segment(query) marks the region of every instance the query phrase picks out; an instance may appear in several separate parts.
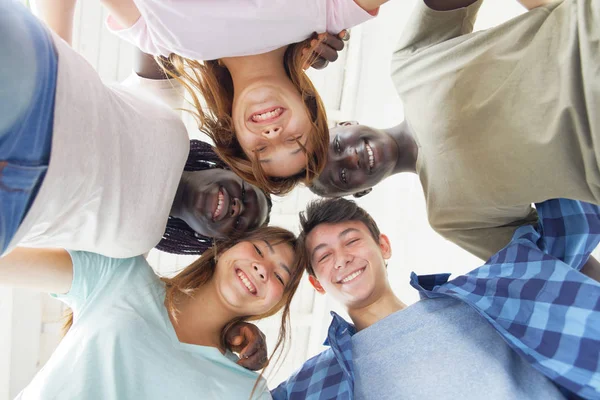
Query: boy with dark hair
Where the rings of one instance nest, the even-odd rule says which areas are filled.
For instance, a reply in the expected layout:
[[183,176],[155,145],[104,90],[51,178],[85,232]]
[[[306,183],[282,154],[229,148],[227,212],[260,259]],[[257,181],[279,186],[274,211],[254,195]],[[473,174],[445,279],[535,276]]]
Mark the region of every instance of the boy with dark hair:
[[598,398],[600,394],[600,283],[578,272],[600,240],[600,208],[572,200],[551,200],[537,205],[539,216],[538,227],[524,226],[517,230],[510,244],[495,255],[483,266],[448,282],[449,274],[411,277],[411,284],[420,292],[422,300],[407,308],[392,291],[386,274],[386,261],[392,255],[389,239],[381,233],[369,214],[352,202],[344,199],[327,199],[311,203],[301,218],[302,231],[300,237],[312,284],[319,293],[328,293],[343,304],[352,320],[352,325],[334,313],[326,344],[332,347],[308,361],[293,375],[272,392],[274,399],[431,399],[435,398],[488,399],[527,399]]

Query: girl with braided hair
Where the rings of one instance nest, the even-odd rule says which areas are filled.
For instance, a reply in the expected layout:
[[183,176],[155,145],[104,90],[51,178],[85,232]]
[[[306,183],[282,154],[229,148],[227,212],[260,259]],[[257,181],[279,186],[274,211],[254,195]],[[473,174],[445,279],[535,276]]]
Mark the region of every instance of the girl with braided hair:
[[[213,237],[221,239],[258,228],[267,223],[270,206],[266,194],[226,169],[209,145],[198,142],[191,143],[185,126],[169,101],[183,100],[173,83],[164,78],[156,81],[140,72],[137,81],[120,84],[104,84],[94,69],[61,38],[51,32],[17,0],[0,0],[0,52],[7,59],[0,73],[0,251],[3,256],[17,246],[44,248],[50,247],[93,252],[115,258],[125,258],[144,254],[161,242],[161,248],[167,251],[190,254],[202,254]],[[50,3],[47,13],[63,12]],[[68,32],[59,25],[52,27],[59,32]],[[51,23],[54,19],[48,15],[45,19]]]
[[[226,164],[216,155],[212,146],[204,142],[196,140],[190,140],[190,153],[187,160],[174,206],[168,220],[165,232],[161,241],[156,247],[162,251],[179,254],[201,254],[212,246],[213,238],[222,238],[236,235],[247,230],[256,228],[257,224],[268,225],[272,204],[270,196],[257,188],[243,181],[227,168]],[[226,204],[220,206],[232,209],[224,219],[211,218],[210,210],[216,211],[214,204],[219,208],[219,200]],[[184,208],[196,200],[202,197],[209,208],[209,212],[204,214],[193,207]],[[236,193],[241,193],[241,199],[234,197]],[[203,193],[197,193],[201,188],[207,188]],[[180,198],[184,193],[188,194],[187,199]],[[194,174],[200,178],[193,179]],[[254,217],[257,212],[260,216]],[[237,214],[241,210],[241,215]]]

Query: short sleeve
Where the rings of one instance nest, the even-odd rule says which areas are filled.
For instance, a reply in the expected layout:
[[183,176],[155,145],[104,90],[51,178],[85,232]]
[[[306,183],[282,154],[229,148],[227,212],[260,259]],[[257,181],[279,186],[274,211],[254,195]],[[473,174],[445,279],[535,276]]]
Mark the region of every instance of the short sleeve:
[[73,263],[73,280],[71,288],[69,292],[65,294],[51,294],[51,296],[60,300],[70,307],[76,313],[80,312],[92,297],[98,292],[105,288],[121,265],[129,261],[129,259],[115,259],[107,257],[94,253],[75,251],[68,251]]
[[109,31],[124,40],[135,46],[145,53],[153,55],[161,55],[167,57],[170,55],[161,51],[153,42],[146,22],[142,15],[131,27],[123,29],[110,15],[106,21],[106,26]]
[[522,226],[527,225],[537,225],[538,220],[537,211],[532,207],[529,215],[523,219],[518,220],[510,224],[495,227],[471,229],[449,230],[436,230],[439,234],[476,256],[485,261],[510,243],[517,229]]
[[326,30],[332,34],[337,34],[343,30],[348,29],[367,21],[377,15],[378,9],[370,13],[361,8],[354,0],[326,0],[327,7]]
[[467,7],[457,9],[448,11],[437,11],[430,8],[425,4],[424,0],[417,0],[416,6],[402,34],[401,38],[397,44],[393,56],[393,64],[400,62],[409,57],[420,50],[472,32],[477,15],[483,0],[479,0]]

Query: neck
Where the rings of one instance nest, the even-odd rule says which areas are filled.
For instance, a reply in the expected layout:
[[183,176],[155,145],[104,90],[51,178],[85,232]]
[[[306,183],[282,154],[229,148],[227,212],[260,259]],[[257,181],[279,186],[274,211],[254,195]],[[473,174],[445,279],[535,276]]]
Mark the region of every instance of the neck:
[[414,138],[414,135],[409,125],[404,120],[402,123],[394,127],[384,130],[387,134],[391,136],[396,143],[399,149],[397,163],[393,172],[393,174],[404,172],[409,172],[416,173],[416,166],[418,154],[418,146]]
[[232,320],[237,317],[229,310],[224,306],[212,284],[210,282],[197,289],[193,297],[182,296],[181,301],[178,305],[179,312],[176,322],[171,316],[171,321],[180,342],[190,344],[215,347],[224,353],[225,349],[221,345],[221,334],[224,327]]
[[399,298],[397,298],[394,294],[389,286],[385,293],[372,303],[364,307],[354,308],[347,309],[350,317],[357,329],[359,331],[368,327],[382,319],[407,307]]
[[187,171],[183,171],[175,196],[170,212],[170,215],[179,219],[181,215],[181,211],[183,207],[183,200],[186,188],[188,173]]
[[285,52],[288,46],[280,48],[266,53],[237,57],[221,58],[222,63],[227,67],[231,75],[234,87],[234,93],[241,91],[249,85],[257,81],[267,79],[272,79],[278,77],[288,78],[283,64]]

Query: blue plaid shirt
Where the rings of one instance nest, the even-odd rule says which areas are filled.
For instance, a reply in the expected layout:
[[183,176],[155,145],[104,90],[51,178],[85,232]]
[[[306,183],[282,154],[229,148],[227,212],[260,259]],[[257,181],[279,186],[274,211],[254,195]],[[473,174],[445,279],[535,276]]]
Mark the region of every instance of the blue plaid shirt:
[[[539,226],[524,226],[517,229],[511,242],[484,265],[467,274],[448,281],[450,274],[442,274],[422,276],[411,275],[411,285],[419,291],[422,298],[449,296],[469,304],[498,331],[511,347],[535,368],[557,384],[569,398],[600,399],[600,283],[578,272],[600,240],[600,208],[583,202],[561,199],[537,204]],[[353,399],[354,379],[351,339],[356,331],[354,327],[333,312],[333,318],[326,343],[330,348],[309,360],[292,376],[272,391],[273,399]]]

